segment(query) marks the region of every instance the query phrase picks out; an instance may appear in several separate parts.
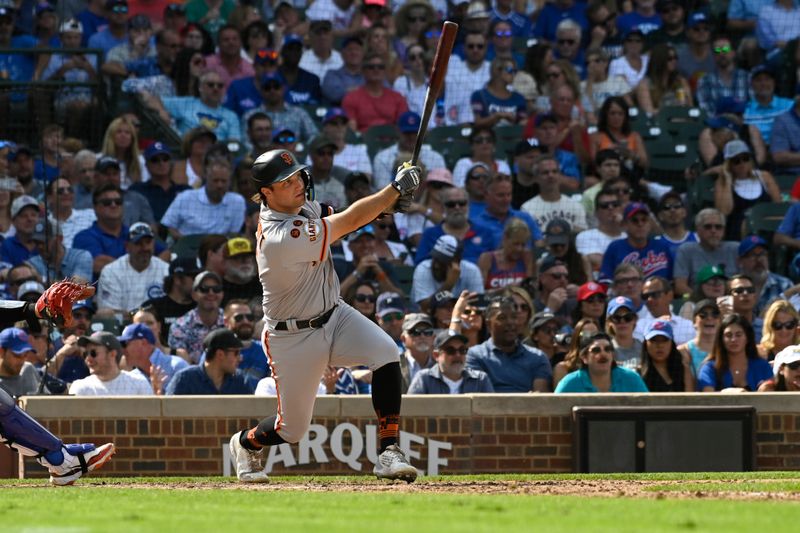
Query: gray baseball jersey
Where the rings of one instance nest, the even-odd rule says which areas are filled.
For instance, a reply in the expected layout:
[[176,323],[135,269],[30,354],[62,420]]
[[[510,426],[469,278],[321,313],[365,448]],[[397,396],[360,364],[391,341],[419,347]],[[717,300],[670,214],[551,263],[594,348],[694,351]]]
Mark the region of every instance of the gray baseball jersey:
[[[317,202],[307,201],[298,216],[273,211],[262,205],[257,240],[256,256],[263,290],[263,304],[266,324],[261,339],[277,386],[278,410],[275,429],[286,442],[297,442],[303,437],[311,421],[316,394],[320,379],[327,365],[342,367],[364,365],[374,370],[386,364],[399,361],[394,340],[376,324],[340,299],[340,287],[331,256],[328,223],[321,216],[321,207]],[[335,307],[326,324],[320,328],[297,329],[296,321],[316,318]],[[276,330],[277,322],[286,322],[287,330]]]

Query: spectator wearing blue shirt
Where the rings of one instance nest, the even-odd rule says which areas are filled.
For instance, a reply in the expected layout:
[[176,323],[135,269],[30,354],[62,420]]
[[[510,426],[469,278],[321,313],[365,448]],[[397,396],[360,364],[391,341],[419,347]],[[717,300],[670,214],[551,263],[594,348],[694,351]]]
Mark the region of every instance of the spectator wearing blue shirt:
[[42,184],[51,182],[60,174],[60,148],[63,137],[63,128],[56,124],[48,124],[42,129],[41,144],[42,153],[40,158],[34,160],[33,178]]
[[777,168],[776,172],[796,175],[800,175],[800,106],[796,101],[792,108],[776,118],[773,124],[770,150],[774,162]]
[[520,342],[520,326],[517,307],[512,298],[505,297],[492,300],[486,311],[485,318],[490,335],[489,339],[483,343],[469,348],[466,363],[467,368],[484,372],[488,375],[495,392],[504,393],[550,392],[552,377],[552,370],[548,358],[542,351],[525,345]]
[[474,117],[474,127],[495,127],[522,123],[527,117],[526,101],[522,95],[515,91],[507,89],[513,81],[517,69],[512,59],[508,58],[495,58],[490,64],[490,79],[485,87],[472,93],[470,101]]
[[586,80],[586,62],[584,52],[581,45],[582,41],[582,28],[576,21],[569,19],[564,19],[558,24],[556,32],[556,39],[553,56],[557,59],[563,59],[569,62],[574,68],[581,80]]
[[554,393],[596,393],[600,392],[621,393],[645,393],[649,392],[644,382],[636,371],[616,365],[614,355],[615,351],[610,337],[604,333],[598,333],[590,337],[581,339],[579,350],[580,363],[582,368],[566,375],[558,384]]
[[698,243],[698,238],[695,232],[688,230],[686,226],[687,211],[680,194],[674,190],[665,194],[659,201],[657,208],[656,215],[663,231],[663,233],[655,237],[656,240],[662,240],[668,245],[673,263],[677,255],[678,248],[683,244],[689,242]]
[[443,188],[440,194],[443,207],[443,222],[437,225],[424,230],[416,251],[415,264],[419,264],[424,260],[429,258],[434,245],[439,237],[445,234],[454,235],[463,245],[463,259],[476,264],[481,253],[493,250],[497,248],[498,237],[488,229],[476,223],[470,221],[469,200],[466,190],[456,187]]
[[92,258],[88,251],[74,248],[65,248],[63,244],[63,236],[60,226],[41,219],[36,225],[31,237],[39,254],[28,258],[28,263],[36,269],[42,279],[51,280],[57,280],[65,278],[79,278],[87,282],[92,282]]
[[758,15],[756,27],[756,35],[760,48],[766,52],[768,57],[774,52],[782,50],[789,41],[800,36],[800,8],[796,0],[775,0],[774,3],[763,6]]
[[271,375],[271,370],[261,342],[253,338],[255,327],[256,318],[248,304],[245,300],[230,300],[224,308],[224,323],[226,328],[233,332],[242,343],[241,358],[238,368],[243,374],[246,381],[254,390],[260,380]]
[[105,55],[113,48],[126,43],[128,39],[127,31],[128,13],[128,5],[127,0],[107,0],[105,5],[108,18],[108,23],[107,27],[88,38],[88,48],[100,49],[104,52],[101,58],[101,62],[105,59]]
[[[512,23],[510,21],[501,19],[494,19],[491,24],[489,35],[489,44],[486,56],[486,59],[491,61],[496,58],[502,58],[510,60],[514,63],[517,68],[522,68],[525,63],[525,56],[513,50],[513,38],[516,36],[514,32]],[[530,20],[526,19],[529,25]]]
[[792,249],[795,254],[791,264],[794,271],[793,275],[798,276],[797,266],[800,262],[800,203],[793,203],[785,215],[783,220],[774,235],[774,244],[777,246],[786,246]]
[[262,105],[263,101],[261,90],[261,81],[266,72],[276,72],[279,54],[273,49],[263,49],[255,52],[253,63],[254,75],[233,80],[228,87],[224,100],[222,104],[240,117]]
[[280,53],[282,61],[278,71],[286,82],[286,89],[284,93],[284,98],[287,104],[295,105],[308,104],[319,104],[322,100],[321,81],[318,76],[298,66],[303,53],[303,42],[301,36],[290,34],[285,36]]
[[168,97],[162,98],[146,93],[141,93],[147,105],[158,112],[162,119],[172,124],[177,133],[182,136],[192,129],[200,126],[204,126],[213,132],[219,140],[232,141],[241,141],[241,132],[239,118],[229,109],[222,106],[225,85],[219,74],[213,71],[207,71],[200,75],[198,89],[200,97]]
[[758,65],[751,70],[751,85],[753,97],[747,102],[744,114],[744,123],[755,125],[759,130],[766,144],[770,145],[772,128],[775,119],[793,107],[793,100],[775,95],[776,76],[773,70],[766,65]]
[[740,32],[750,35],[754,33],[756,26],[759,13],[762,8],[773,3],[773,0],[731,0],[728,6],[727,19],[726,27],[729,31]]
[[146,199],[150,206],[155,220],[161,220],[169,206],[180,192],[189,189],[189,185],[177,185],[172,180],[172,159],[171,154],[165,145],[159,141],[151,143],[145,150],[144,155],[147,169],[150,176],[150,181],[134,183],[129,190],[140,194]]
[[578,23],[581,27],[584,33],[589,30],[589,24],[585,14],[586,10],[586,3],[573,0],[557,0],[545,3],[538,16],[533,31],[534,36],[552,43],[556,41],[556,30],[558,25],[562,20],[571,19]]
[[[38,55],[24,53],[0,54],[0,79],[11,81],[26,82],[32,79]],[[37,39],[31,35],[25,34],[14,35],[14,27],[19,15],[16,10],[7,6],[0,7],[0,48],[26,49],[35,48],[38,44]],[[25,101],[26,93],[21,91],[12,93],[11,99],[15,101]]]
[[154,334],[148,326],[142,323],[129,324],[118,339],[123,348],[123,352],[126,358],[127,370],[137,371],[150,381],[156,394],[163,394],[175,374],[189,366],[185,360],[177,356],[164,354],[156,345],[156,339]]
[[649,237],[652,224],[650,211],[646,204],[639,202],[631,202],[625,207],[623,215],[623,228],[627,234],[626,238],[615,240],[608,247],[603,257],[600,272],[600,280],[612,280],[615,268],[622,263],[632,263],[641,269],[645,279],[654,275],[662,276],[667,279],[672,279],[673,261],[668,244],[662,240],[656,240]]
[[181,47],[179,35],[174,30],[163,29],[155,34],[155,41],[156,55],[122,62],[111,60],[102,65],[102,72],[107,75],[113,75],[125,77],[134,76],[139,79],[161,75],[170,77],[179,51]]
[[87,47],[90,38],[100,31],[105,30],[108,25],[108,21],[105,8],[106,0],[88,0],[86,7],[83,11],[76,13],[74,17],[81,23],[83,30],[81,43],[81,47]]
[[38,254],[35,243],[32,238],[35,227],[40,219],[40,211],[38,202],[32,196],[24,195],[15,199],[12,203],[10,213],[15,234],[4,240],[0,246],[0,259],[14,266],[18,265],[33,256]]
[[622,35],[626,35],[636,26],[645,36],[649,33],[658,29],[662,26],[662,21],[660,16],[655,10],[656,0],[634,0],[634,10],[619,16],[617,19],[617,27]]
[[246,382],[243,373],[236,371],[240,361],[243,344],[233,332],[227,329],[216,329],[208,334],[203,341],[205,358],[204,363],[187,367],[175,374],[166,389],[166,395],[223,395],[240,394],[249,395],[255,391]]
[[717,331],[714,344],[707,361],[701,368],[698,374],[697,387],[699,392],[710,392],[734,389],[756,391],[761,383],[773,377],[771,365],[764,359],[759,357],[753,327],[741,314],[733,313],[726,315]]
[[498,236],[502,235],[505,224],[510,218],[520,218],[526,223],[531,231],[531,247],[542,246],[543,242],[542,232],[537,222],[526,212],[511,208],[512,192],[513,185],[511,176],[504,174],[488,173],[484,184],[484,197],[485,207],[477,216],[473,214],[472,221],[489,229],[493,234]]
[[93,201],[96,219],[90,228],[78,232],[73,241],[73,248],[86,250],[93,256],[93,271],[97,276],[103,267],[126,254],[125,244],[128,240],[128,227],[123,224],[123,203],[122,192],[116,185],[108,183],[96,189],[93,194]]

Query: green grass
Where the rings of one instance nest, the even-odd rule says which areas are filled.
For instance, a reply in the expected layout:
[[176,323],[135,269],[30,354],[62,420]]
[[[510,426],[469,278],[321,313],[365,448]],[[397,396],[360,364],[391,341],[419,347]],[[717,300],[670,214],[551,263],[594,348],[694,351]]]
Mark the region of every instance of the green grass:
[[[0,484],[0,529],[5,532],[42,531],[109,531],[206,532],[257,531],[286,533],[291,531],[360,532],[462,532],[531,531],[564,532],[587,531],[618,532],[723,531],[727,533],[765,531],[772,533],[797,531],[798,502],[701,499],[642,499],[528,495],[378,492],[314,492],[294,490],[238,490],[234,480],[219,478],[88,478],[69,488],[49,488],[44,480],[3,480]],[[451,476],[419,479],[424,485],[445,481],[522,481],[606,479],[660,481],[684,480],[680,490],[710,490],[720,485],[696,483],[700,480],[746,481],[738,484],[720,484],[740,490],[800,491],[800,473],[763,472],[726,474]],[[272,485],[310,483],[332,489],[335,484],[374,483],[368,477],[294,477],[274,477]],[[156,488],[124,488],[128,483],[170,483],[179,481],[196,483],[230,481],[231,490],[172,490]],[[675,490],[671,484],[660,490]]]

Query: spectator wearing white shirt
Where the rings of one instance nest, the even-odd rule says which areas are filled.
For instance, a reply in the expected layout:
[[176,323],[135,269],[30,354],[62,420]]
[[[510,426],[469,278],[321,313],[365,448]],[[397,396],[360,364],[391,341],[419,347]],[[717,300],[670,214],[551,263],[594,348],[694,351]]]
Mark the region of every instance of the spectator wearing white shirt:
[[27,262],[34,267],[43,279],[56,280],[68,277],[80,279],[91,283],[93,260],[91,254],[85,250],[74,248],[68,248],[63,245],[63,237],[58,227],[49,221],[39,221],[35,227],[31,238],[35,244],[38,254],[31,257]]
[[671,283],[663,277],[657,276],[651,276],[644,284],[642,290],[642,300],[646,307],[647,312],[643,309],[640,313],[640,318],[634,332],[634,339],[643,340],[645,333],[653,322],[657,319],[668,320],[673,329],[674,340],[677,345],[683,344],[694,338],[696,334],[693,323],[686,319],[672,313],[671,304],[673,300],[673,292]]
[[312,20],[310,25],[309,40],[310,47],[303,52],[300,62],[299,67],[308,71],[318,76],[320,80],[324,80],[325,74],[330,70],[340,69],[344,64],[341,56],[339,52],[333,49],[333,39],[332,24],[330,20]]
[[136,223],[129,229],[129,239],[126,245],[126,254],[109,264],[101,271],[96,299],[98,311],[109,310],[126,312],[137,309],[143,302],[163,295],[162,285],[164,277],[168,276],[169,266],[165,261],[153,256],[155,247],[155,241],[152,229],[146,223]]
[[315,0],[305,12],[306,18],[311,21],[324,20],[331,22],[333,33],[335,37],[348,35],[362,28],[351,29],[352,22],[357,10],[357,6],[355,0]]
[[94,209],[74,209],[75,190],[68,180],[60,178],[50,182],[46,186],[46,191],[51,223],[58,226],[63,236],[63,243],[66,248],[71,248],[74,237],[79,231],[89,228],[96,219]]
[[189,190],[179,193],[168,209],[161,221],[162,225],[168,228],[169,234],[176,240],[185,235],[239,233],[244,222],[245,210],[245,201],[241,195],[229,191],[233,169],[230,154],[225,145],[218,144],[211,147],[205,155],[203,171],[205,184],[202,188]]
[[576,237],[576,249],[583,256],[588,258],[594,271],[598,271],[602,263],[602,256],[612,241],[628,237],[621,227],[622,213],[622,205],[617,194],[605,187],[597,195],[594,200],[594,212],[598,223],[597,228],[581,231]]
[[560,193],[560,179],[561,175],[558,162],[552,155],[542,155],[534,162],[533,172],[539,185],[539,194],[522,204],[521,209],[535,218],[540,227],[545,227],[550,222],[557,219],[566,220],[574,231],[578,232],[587,229],[585,212],[580,202]]
[[[412,153],[421,120],[421,116],[408,110],[399,117],[397,124],[399,135],[397,143],[378,152],[374,158],[373,167],[374,171],[373,182],[375,190],[380,190],[393,180],[396,170],[395,162],[399,152]],[[419,160],[428,172],[435,169],[446,169],[446,164],[442,155],[434,150],[428,144],[422,144]]]
[[122,354],[122,347],[116,336],[106,331],[98,331],[89,336],[83,336],[78,339],[78,346],[84,350],[84,358],[90,372],[88,377],[74,381],[70,386],[69,394],[79,396],[104,396],[153,395],[150,383],[140,374],[120,370],[119,364]]
[[466,35],[464,42],[464,61],[455,57],[451,57],[445,81],[445,96],[444,100],[446,125],[455,125],[474,122],[474,118],[471,103],[471,97],[474,92],[484,88],[490,78],[490,63],[486,60],[487,40],[484,34],[479,32],[471,32]]

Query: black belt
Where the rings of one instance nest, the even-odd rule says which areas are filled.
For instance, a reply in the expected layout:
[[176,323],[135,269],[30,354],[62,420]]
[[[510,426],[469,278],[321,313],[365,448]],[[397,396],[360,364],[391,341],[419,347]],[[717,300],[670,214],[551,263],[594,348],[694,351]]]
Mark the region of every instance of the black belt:
[[[332,315],[338,304],[333,306],[330,310],[319,316],[308,320],[299,320],[295,321],[296,329],[309,329],[307,328],[316,329],[325,325]],[[285,331],[289,329],[287,321],[281,321],[276,323],[275,330],[280,330]]]

